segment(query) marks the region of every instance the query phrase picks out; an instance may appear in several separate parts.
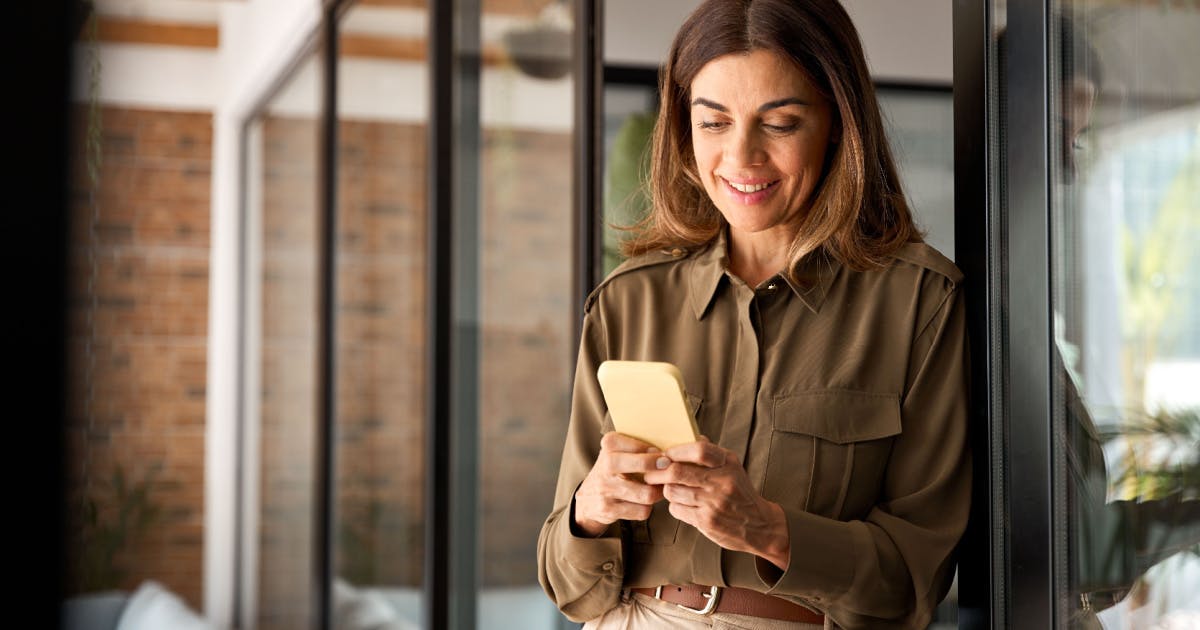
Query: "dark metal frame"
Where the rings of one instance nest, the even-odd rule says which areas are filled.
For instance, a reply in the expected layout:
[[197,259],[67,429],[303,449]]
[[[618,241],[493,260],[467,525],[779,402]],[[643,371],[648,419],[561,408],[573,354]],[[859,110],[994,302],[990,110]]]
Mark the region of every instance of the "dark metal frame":
[[655,98],[659,97],[658,91],[661,68],[657,67],[619,64],[603,64],[603,85],[629,85],[644,86],[655,90]]
[[607,70],[603,65],[603,0],[577,0],[573,3],[575,28],[572,56],[575,81],[574,158],[573,197],[575,201],[573,228],[576,254],[573,285],[572,315],[573,329],[572,359],[582,329],[583,307],[587,297],[597,282],[601,261],[602,161],[596,158],[603,152],[602,104],[603,86]]
[[1001,121],[1006,139],[1002,159],[1006,166],[1004,219],[1007,231],[1007,334],[1003,341],[1008,360],[1007,422],[1010,436],[1005,449],[1010,492],[1007,498],[1011,596],[1007,602],[1010,625],[1028,627],[1056,627],[1055,528],[1053,508],[1059,493],[1054,467],[1054,433],[1051,390],[1053,371],[1050,289],[1050,155],[1048,8],[1045,2],[1009,5],[1007,19],[1004,104],[1007,114]]
[[451,373],[447,386],[451,393],[450,421],[441,424],[441,431],[449,431],[447,451],[430,451],[426,457],[448,461],[449,475],[443,485],[449,489],[449,554],[430,559],[448,564],[445,570],[448,605],[445,614],[448,626],[427,621],[429,628],[475,628],[477,624],[479,481],[480,304],[480,160],[482,141],[480,110],[482,69],[481,0],[457,0],[452,3],[456,16],[451,58],[440,60],[450,71],[435,70],[434,92],[447,93],[454,108],[437,112],[451,120],[452,136],[445,144],[429,146],[429,151],[448,155],[450,168],[434,178],[450,184],[450,197],[443,196],[441,206],[430,205],[430,211],[452,216],[452,267],[430,270],[430,278],[440,276],[439,282],[451,286],[452,302],[441,317],[453,323]]
[[1063,622],[1055,594],[1062,592],[1062,524],[1053,506],[1062,504],[1064,488],[1055,457],[1056,429],[1052,415],[1054,360],[1051,305],[1050,157],[1053,144],[1049,109],[1052,61],[1050,55],[1049,2],[1008,4],[1002,57],[994,27],[994,3],[954,0],[956,212],[957,262],[969,278],[966,288],[973,359],[972,446],[975,456],[974,499],[969,528],[960,547],[960,628],[1060,627]]
[[971,630],[1006,627],[1003,602],[1003,503],[1003,467],[997,467],[995,457],[1003,439],[1003,425],[993,405],[1002,388],[1003,356],[997,321],[1000,301],[1000,266],[995,263],[1003,247],[997,227],[998,214],[989,176],[992,164],[989,106],[993,101],[989,92],[994,67],[991,55],[991,27],[986,3],[970,0],[955,0],[953,7],[955,182],[955,260],[967,279],[964,288],[967,309],[972,382],[970,443],[973,454],[973,498],[967,531],[959,547],[959,627]]
[[450,596],[450,461],[449,457],[452,402],[450,384],[452,376],[453,294],[449,279],[453,277],[453,180],[445,175],[453,170],[453,145],[454,19],[455,3],[435,2],[430,5],[429,60],[432,83],[428,128],[427,160],[428,224],[426,293],[428,338],[426,361],[428,371],[426,396],[427,416],[425,435],[427,470],[425,490],[425,552],[423,617],[427,628],[448,628]]
[[328,0],[324,3],[321,28],[323,48],[322,99],[320,155],[318,257],[318,343],[317,348],[318,382],[316,450],[318,454],[315,473],[314,572],[315,620],[319,628],[330,629],[333,611],[332,586],[335,575],[336,452],[337,388],[337,190],[336,165],[338,141],[337,98],[339,42],[337,29],[339,10],[345,3],[340,0]]

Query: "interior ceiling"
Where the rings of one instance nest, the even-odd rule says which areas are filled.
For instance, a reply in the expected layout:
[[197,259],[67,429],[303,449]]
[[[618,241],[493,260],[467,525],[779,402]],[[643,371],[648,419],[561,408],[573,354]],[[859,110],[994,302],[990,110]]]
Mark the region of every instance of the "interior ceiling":
[[[1200,2],[1193,0],[1090,0],[1071,3],[1074,14],[1088,23],[1088,30],[1101,57],[1106,79],[1102,90],[1109,95],[1176,100],[1200,100],[1200,80],[1186,59],[1200,59]],[[95,14],[100,17],[99,40],[106,41],[169,45],[216,47],[219,39],[217,29],[222,5],[245,4],[249,0],[93,0]],[[364,35],[373,40],[366,49],[381,51],[381,56],[411,57],[424,49],[424,10],[431,0],[359,0],[352,6],[360,8],[357,20],[352,10],[345,26],[348,33]],[[485,16],[485,47],[496,45],[502,32],[519,23],[532,23],[549,5],[562,0],[480,0]],[[1004,14],[1005,0],[996,2],[998,14]]]
[[[154,22],[176,22],[217,24],[220,4],[244,4],[248,0],[91,0],[96,12],[101,15],[116,18]],[[480,0],[484,14],[536,17],[546,6],[560,0]],[[352,5],[384,9],[420,10],[427,8],[429,0],[359,0]],[[303,0],[313,2],[318,0]]]

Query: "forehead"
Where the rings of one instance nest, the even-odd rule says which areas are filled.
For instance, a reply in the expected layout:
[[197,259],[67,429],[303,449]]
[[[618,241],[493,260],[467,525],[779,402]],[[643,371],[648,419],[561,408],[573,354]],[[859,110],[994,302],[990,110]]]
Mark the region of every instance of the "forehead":
[[806,74],[791,59],[769,50],[759,49],[746,53],[734,53],[715,58],[702,67],[693,79],[689,89],[691,97],[742,99],[800,97],[814,98],[819,94]]

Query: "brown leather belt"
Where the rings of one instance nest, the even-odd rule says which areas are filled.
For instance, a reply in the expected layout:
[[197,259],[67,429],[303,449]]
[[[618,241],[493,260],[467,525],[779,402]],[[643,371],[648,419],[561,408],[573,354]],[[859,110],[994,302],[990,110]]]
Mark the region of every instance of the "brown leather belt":
[[705,615],[719,612],[753,616],[777,620],[818,624],[824,624],[824,615],[789,601],[748,589],[729,587],[724,588],[693,585],[664,585],[657,588],[631,588],[633,592],[642,594],[675,604],[694,613]]

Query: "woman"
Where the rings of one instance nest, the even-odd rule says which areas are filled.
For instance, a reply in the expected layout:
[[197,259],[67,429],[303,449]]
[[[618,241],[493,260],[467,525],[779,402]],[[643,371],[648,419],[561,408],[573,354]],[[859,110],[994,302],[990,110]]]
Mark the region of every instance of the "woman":
[[[539,580],[565,615],[595,627],[924,627],[952,581],[954,548],[965,526],[969,500],[964,312],[955,266],[919,239],[899,185],[857,34],[842,7],[829,0],[708,0],[689,17],[674,40],[661,80],[662,107],[653,139],[650,216],[627,248],[632,257],[612,273],[587,300],[570,420],[554,505],[539,537]],[[670,361],[680,367],[704,439],[661,452],[613,431],[595,373],[606,359]]]

